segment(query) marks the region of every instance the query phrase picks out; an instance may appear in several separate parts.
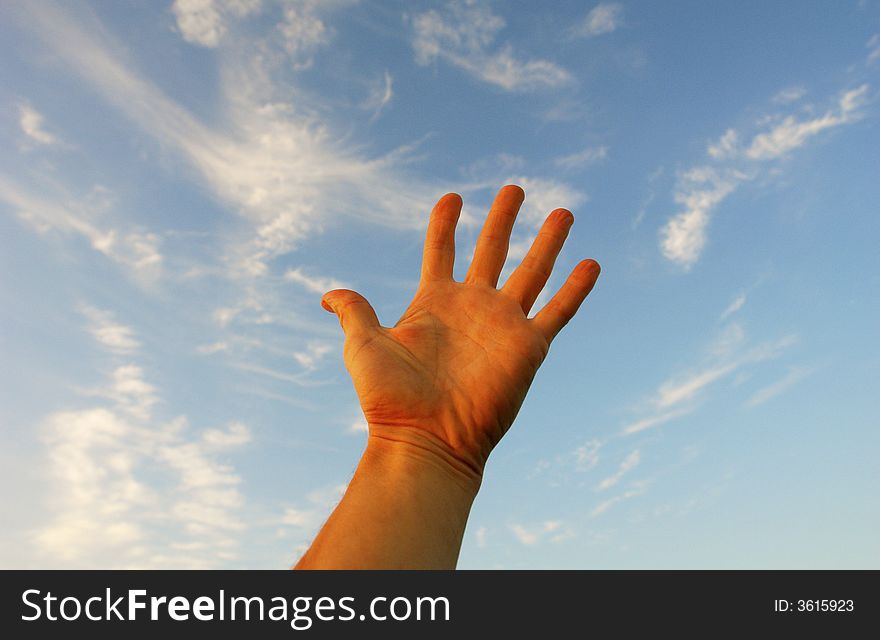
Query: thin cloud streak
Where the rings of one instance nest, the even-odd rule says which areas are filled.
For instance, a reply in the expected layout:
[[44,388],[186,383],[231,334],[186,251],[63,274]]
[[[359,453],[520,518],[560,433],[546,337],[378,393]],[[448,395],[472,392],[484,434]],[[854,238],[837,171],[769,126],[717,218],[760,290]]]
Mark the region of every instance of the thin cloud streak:
[[479,79],[509,91],[528,91],[561,86],[572,82],[572,76],[568,71],[547,60],[533,59],[521,59],[509,44],[493,47],[498,32],[506,25],[504,19],[492,13],[488,6],[482,6],[472,1],[452,2],[442,13],[433,9],[413,17],[411,21],[414,33],[412,44],[418,65],[427,65],[437,59],[441,59],[464,70]]
[[778,357],[784,351],[797,342],[797,336],[789,335],[774,341],[763,343],[751,348],[742,347],[744,337],[740,328],[734,325],[733,340],[729,329],[722,332],[708,349],[709,353],[714,354],[715,363],[691,374],[672,377],[661,384],[648,403],[649,409],[647,415],[621,428],[621,435],[629,436],[656,427],[693,412],[696,408],[694,402],[706,389],[745,367]]
[[798,367],[792,367],[786,375],[775,382],[760,389],[753,394],[746,403],[746,406],[751,408],[765,403],[784,393],[804,379],[816,372],[814,368]]
[[615,473],[601,480],[596,487],[596,491],[604,491],[614,486],[628,473],[640,464],[641,460],[641,452],[637,449],[629,453],[619,466]]

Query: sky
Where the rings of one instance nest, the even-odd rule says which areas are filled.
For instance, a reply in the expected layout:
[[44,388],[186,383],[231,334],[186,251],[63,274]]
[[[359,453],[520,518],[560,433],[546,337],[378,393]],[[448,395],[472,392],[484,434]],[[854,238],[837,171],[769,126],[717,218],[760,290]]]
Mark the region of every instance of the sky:
[[28,2],[0,5],[0,523],[0,566],[7,568],[281,568],[294,564],[342,494],[366,442],[366,426],[341,356],[342,331],[318,301],[327,289],[351,287],[370,299],[384,325],[393,326],[415,293],[427,216],[440,195],[454,190],[465,200],[457,237],[456,277],[463,277],[482,221],[498,187],[513,182],[527,191],[502,281],[523,255],[546,214],[569,207],[577,220],[536,310],[580,259],[595,258],[602,277],[578,315],[556,340],[512,429],[492,455],[465,534],[459,568],[880,568],[880,339],[880,173],[880,2],[775,2],[396,2],[372,0],[177,0],[173,2]]

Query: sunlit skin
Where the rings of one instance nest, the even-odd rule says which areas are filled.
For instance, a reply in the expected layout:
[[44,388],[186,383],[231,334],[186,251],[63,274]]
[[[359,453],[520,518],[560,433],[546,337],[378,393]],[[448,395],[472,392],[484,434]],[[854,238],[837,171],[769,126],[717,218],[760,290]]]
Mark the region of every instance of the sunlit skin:
[[338,316],[345,335],[344,359],[369,426],[368,444],[346,493],[296,568],[455,568],[471,504],[479,488],[486,459],[514,421],[534,377],[558,332],[570,321],[596,282],[600,267],[593,259],[580,262],[550,301],[531,319],[527,316],[548,279],[574,219],[568,209],[555,209],[546,219],[526,256],[500,289],[496,286],[507,255],[511,230],[525,195],[519,186],[507,185],[498,192],[479,236],[471,264],[462,283],[453,279],[455,229],[462,208],[461,196],[451,193],[442,197],[431,212],[424,248],[419,286],[407,310],[393,327],[382,327],[368,301],[351,290],[332,290],[322,297],[322,306]]

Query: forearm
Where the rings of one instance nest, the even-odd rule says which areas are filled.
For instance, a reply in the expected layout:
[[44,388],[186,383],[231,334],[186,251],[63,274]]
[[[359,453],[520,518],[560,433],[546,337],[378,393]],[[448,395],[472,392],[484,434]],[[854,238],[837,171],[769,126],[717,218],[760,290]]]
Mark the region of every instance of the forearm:
[[343,498],[295,569],[455,569],[469,512],[480,483],[480,474],[459,462],[443,445],[432,438],[415,433],[410,429],[399,435],[394,430],[374,427],[365,451]]

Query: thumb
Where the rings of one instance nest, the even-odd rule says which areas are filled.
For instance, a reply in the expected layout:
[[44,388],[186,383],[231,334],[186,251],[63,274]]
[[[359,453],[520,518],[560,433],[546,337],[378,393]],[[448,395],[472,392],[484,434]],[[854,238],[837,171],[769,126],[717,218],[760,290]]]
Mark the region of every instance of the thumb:
[[370,331],[379,327],[379,322],[375,312],[369,302],[361,295],[353,291],[345,289],[337,289],[325,293],[321,300],[322,307],[328,311],[337,314],[346,337],[356,333]]

